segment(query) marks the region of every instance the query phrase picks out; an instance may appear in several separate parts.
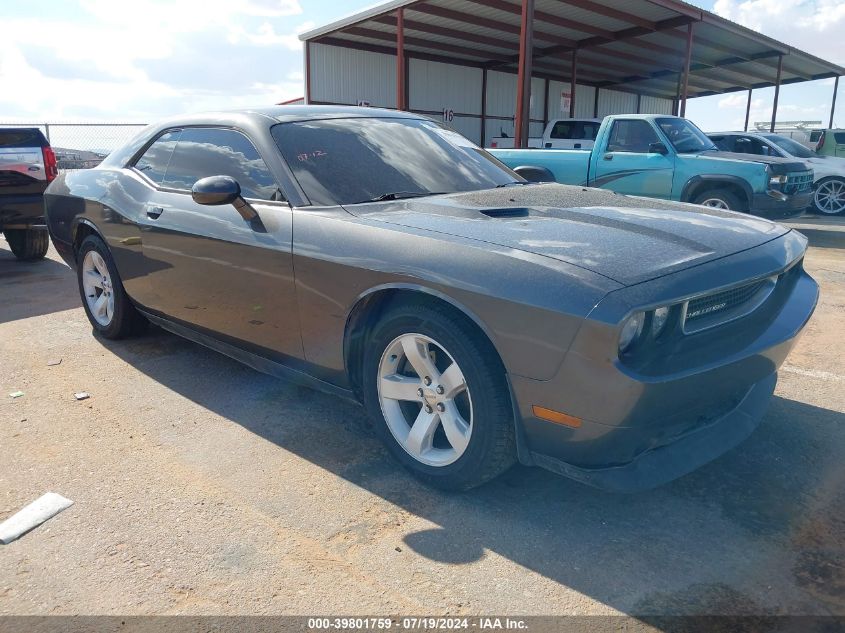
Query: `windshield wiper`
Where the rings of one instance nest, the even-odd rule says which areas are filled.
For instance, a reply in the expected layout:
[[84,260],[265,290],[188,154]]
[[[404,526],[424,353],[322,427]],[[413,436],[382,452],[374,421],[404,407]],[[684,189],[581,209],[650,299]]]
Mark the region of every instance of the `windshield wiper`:
[[523,185],[538,184],[533,182],[527,181],[513,181],[511,182],[503,183],[495,186],[495,188],[502,188],[519,185]]
[[439,195],[443,193],[449,193],[447,192],[412,192],[401,191],[397,192],[391,192],[385,193],[373,198],[356,203],[357,204],[371,202],[376,202],[392,200],[397,200],[409,198],[422,197],[434,195]]

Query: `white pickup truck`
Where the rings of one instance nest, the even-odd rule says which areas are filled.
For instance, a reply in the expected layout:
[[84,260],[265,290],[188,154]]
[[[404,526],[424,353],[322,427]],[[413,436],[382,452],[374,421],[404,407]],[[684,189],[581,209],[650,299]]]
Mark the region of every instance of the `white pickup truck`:
[[[601,123],[601,119],[571,119],[552,119],[546,127],[541,138],[528,138],[528,148],[561,149],[592,149],[599,128]],[[490,142],[489,147],[499,149],[509,149],[514,148],[514,139],[510,137],[493,137]]]

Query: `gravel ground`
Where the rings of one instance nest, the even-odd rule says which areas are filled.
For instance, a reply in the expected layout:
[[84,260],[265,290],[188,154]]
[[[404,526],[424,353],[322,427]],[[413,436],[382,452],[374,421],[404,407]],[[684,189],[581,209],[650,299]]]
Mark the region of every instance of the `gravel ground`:
[[[135,341],[111,342],[94,338],[80,305],[73,274],[51,250],[48,261],[18,264],[0,239],[0,521],[45,492],[53,490],[75,501],[74,506],[10,545],[0,546],[0,614],[601,614],[845,614],[845,239],[845,220],[811,219],[799,223],[813,243],[806,265],[822,286],[821,306],[781,374],[776,396],[762,425],[747,442],[711,464],[658,490],[632,495],[606,494],[538,469],[516,468],[486,487],[464,494],[444,494],[422,487],[397,467],[373,436],[359,407],[255,372],[227,358],[157,329]],[[75,401],[77,391],[89,391],[90,399]]]

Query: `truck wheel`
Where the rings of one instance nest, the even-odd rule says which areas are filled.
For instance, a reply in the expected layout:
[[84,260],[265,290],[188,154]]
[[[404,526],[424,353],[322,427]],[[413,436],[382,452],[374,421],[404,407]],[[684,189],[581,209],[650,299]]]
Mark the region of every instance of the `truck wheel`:
[[422,481],[442,489],[464,490],[480,485],[507,470],[515,461],[512,406],[504,370],[491,345],[470,325],[444,308],[414,304],[391,308],[375,327],[366,347],[363,368],[364,403],[381,438],[395,458]]
[[837,215],[845,213],[845,180],[837,178],[828,178],[822,180],[817,183],[814,194],[813,202],[815,211],[822,214],[829,215]]
[[24,261],[29,261],[41,259],[45,257],[49,247],[49,235],[47,231],[43,229],[5,229],[4,235],[13,253],[17,259]]
[[98,236],[90,235],[82,242],[77,257],[77,271],[78,283],[84,309],[91,324],[98,333],[109,339],[118,339],[127,337],[142,331],[147,321],[134,307],[126,294],[107,246]]
[[745,211],[744,206],[737,196],[729,190],[723,189],[711,189],[703,192],[697,195],[692,201],[693,203],[708,207],[736,211]]

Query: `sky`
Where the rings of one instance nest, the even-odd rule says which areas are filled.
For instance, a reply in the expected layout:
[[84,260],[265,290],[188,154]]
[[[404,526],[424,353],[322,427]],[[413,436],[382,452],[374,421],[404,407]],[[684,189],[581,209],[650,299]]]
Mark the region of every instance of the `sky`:
[[[181,112],[263,105],[298,97],[303,95],[302,46],[297,34],[374,4],[371,0],[67,0],[0,0],[0,123],[96,121],[146,122]],[[845,30],[845,2],[838,0],[696,0],[692,3],[821,57],[845,65],[845,46],[839,38]],[[778,118],[828,121],[833,79],[781,87]],[[690,100],[686,115],[706,130],[737,129],[744,123],[746,92]],[[754,91],[751,121],[770,119],[773,88]],[[841,80],[836,121],[845,127],[845,80]]]

